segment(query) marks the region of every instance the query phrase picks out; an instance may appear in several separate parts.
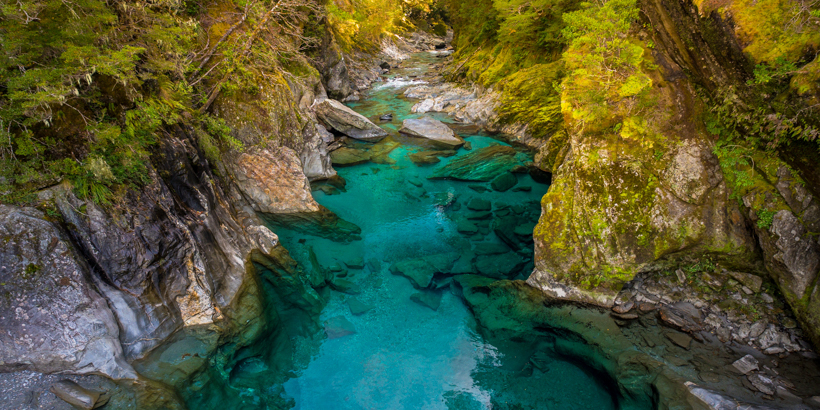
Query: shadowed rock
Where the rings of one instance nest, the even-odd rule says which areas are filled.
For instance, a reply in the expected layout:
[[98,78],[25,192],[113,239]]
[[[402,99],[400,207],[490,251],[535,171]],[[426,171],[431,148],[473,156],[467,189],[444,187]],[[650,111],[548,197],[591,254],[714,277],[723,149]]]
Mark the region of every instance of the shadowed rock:
[[329,339],[333,339],[355,334],[356,332],[355,326],[343,316],[336,316],[324,322],[325,331]]

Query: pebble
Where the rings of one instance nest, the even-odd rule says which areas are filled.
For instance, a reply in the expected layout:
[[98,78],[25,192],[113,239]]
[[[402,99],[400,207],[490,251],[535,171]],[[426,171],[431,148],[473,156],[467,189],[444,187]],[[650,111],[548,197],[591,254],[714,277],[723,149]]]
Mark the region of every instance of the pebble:
[[731,364],[732,366],[744,375],[756,370],[759,370],[759,362],[752,355],[746,355]]

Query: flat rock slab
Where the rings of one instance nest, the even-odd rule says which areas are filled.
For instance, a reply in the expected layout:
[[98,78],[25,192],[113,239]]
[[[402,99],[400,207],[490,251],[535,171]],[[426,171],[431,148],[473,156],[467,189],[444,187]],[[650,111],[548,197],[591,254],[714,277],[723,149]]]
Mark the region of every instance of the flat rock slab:
[[435,268],[422,259],[414,259],[410,260],[402,261],[393,264],[390,270],[393,273],[407,277],[415,288],[427,288],[430,284],[435,273]]
[[59,398],[77,408],[84,410],[92,410],[97,404],[102,405],[106,403],[100,400],[100,393],[86,389],[71,380],[61,380],[51,386],[49,390]]
[[410,298],[413,301],[421,305],[429,308],[436,312],[440,306],[442,297],[441,292],[435,292],[430,291],[426,292],[418,292],[411,295]]
[[456,179],[460,180],[488,182],[505,173],[521,162],[516,156],[516,152],[512,147],[499,145],[496,145],[475,150],[464,155],[454,158],[448,163],[434,170],[429,179]]
[[758,361],[754,357],[750,355],[746,355],[731,364],[736,369],[742,374],[747,374],[751,372],[759,369],[759,365]]
[[324,328],[329,339],[333,339],[355,334],[356,332],[355,326],[343,316],[336,316],[324,322]]
[[691,346],[692,338],[686,334],[678,333],[667,333],[666,336],[671,342],[678,346],[688,350]]
[[357,294],[361,293],[361,288],[353,282],[347,279],[336,277],[331,282],[331,288],[337,291],[348,294]]
[[440,157],[450,157],[456,154],[456,152],[451,150],[431,150],[427,151],[421,151],[414,153],[408,155],[408,158],[414,163],[418,165],[432,164],[440,162]]
[[367,141],[377,141],[382,139],[388,135],[388,132],[378,126],[365,117],[357,113],[340,102],[332,99],[327,99],[315,105],[314,107],[317,118],[329,128],[333,129],[352,138]]
[[375,306],[368,304],[364,303],[355,298],[351,297],[347,299],[348,306],[352,314],[358,316],[363,314],[373,309]]
[[439,121],[429,117],[424,117],[417,119],[405,119],[399,132],[410,136],[428,139],[440,143],[455,147],[463,145],[465,141],[459,137],[445,124]]

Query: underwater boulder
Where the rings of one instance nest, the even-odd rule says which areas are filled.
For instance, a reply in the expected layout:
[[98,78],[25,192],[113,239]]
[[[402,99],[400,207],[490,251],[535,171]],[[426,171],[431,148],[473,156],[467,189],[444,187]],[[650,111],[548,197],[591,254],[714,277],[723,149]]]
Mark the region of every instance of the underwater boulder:
[[507,279],[515,275],[526,264],[526,260],[516,253],[512,252],[496,255],[479,255],[476,259],[475,265],[478,273],[485,276],[498,279]]
[[324,322],[325,331],[329,339],[335,339],[357,333],[356,332],[355,326],[347,319],[343,316],[336,316]]
[[373,309],[375,306],[368,304],[364,303],[353,297],[347,298],[347,303],[350,310],[353,315],[358,316],[363,314]]
[[444,165],[434,170],[429,179],[456,179],[460,180],[488,182],[507,172],[516,165],[521,163],[515,151],[512,147],[500,145],[495,145],[472,151],[464,155],[454,158]]
[[517,177],[512,173],[508,172],[503,174],[502,174],[492,180],[491,185],[494,190],[501,192],[505,192],[513,187],[517,184]]
[[356,165],[368,162],[371,160],[371,156],[367,151],[345,147],[334,150],[330,154],[333,166],[341,166],[339,167]]
[[440,306],[441,302],[442,296],[441,292],[435,291],[424,291],[422,292],[417,292],[411,295],[410,298],[412,301],[431,309],[436,312]]

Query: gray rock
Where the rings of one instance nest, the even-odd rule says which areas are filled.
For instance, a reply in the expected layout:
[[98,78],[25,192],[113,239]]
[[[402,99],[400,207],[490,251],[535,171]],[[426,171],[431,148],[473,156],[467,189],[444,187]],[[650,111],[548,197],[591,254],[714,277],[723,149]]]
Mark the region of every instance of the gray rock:
[[774,395],[776,391],[775,388],[774,381],[769,377],[760,373],[756,373],[748,375],[747,374],[747,378],[754,388],[764,394],[770,395]]
[[691,337],[687,335],[682,333],[670,332],[671,333],[666,333],[666,337],[676,345],[688,350],[690,347],[692,341]]
[[[100,393],[86,389],[71,380],[61,380],[51,386],[49,390],[59,398],[65,401],[75,407],[82,410],[90,410],[96,407],[100,398]],[[103,401],[100,405],[105,404]]]
[[4,243],[0,250],[0,280],[5,297],[0,301],[0,371],[28,369],[46,373],[67,372],[80,374],[97,373],[116,379],[136,379],[136,372],[124,359],[119,337],[119,326],[107,302],[88,281],[93,274],[71,242],[57,226],[45,220],[44,216],[39,210],[0,205],[0,237]]
[[762,349],[766,349],[777,344],[780,340],[780,336],[777,331],[773,324],[769,326],[758,338],[758,344]]
[[332,99],[325,99],[314,106],[315,111],[318,119],[323,122],[326,126],[346,135],[352,138],[368,141],[377,141],[382,139],[388,135],[388,133],[365,117],[357,113],[340,102]]
[[758,321],[751,325],[750,330],[749,336],[752,338],[758,338],[766,329],[766,323],[762,321]]
[[745,375],[751,372],[759,369],[759,365],[758,361],[754,357],[750,355],[746,355],[731,364],[736,369],[742,374]]
[[448,126],[440,121],[426,116],[418,119],[405,119],[399,132],[408,135],[427,139],[454,147],[458,147],[464,144],[464,140],[456,135]]
[[763,279],[760,277],[752,274],[740,272],[731,271],[727,273],[732,277],[751,290],[756,293],[760,291],[762,285]]

